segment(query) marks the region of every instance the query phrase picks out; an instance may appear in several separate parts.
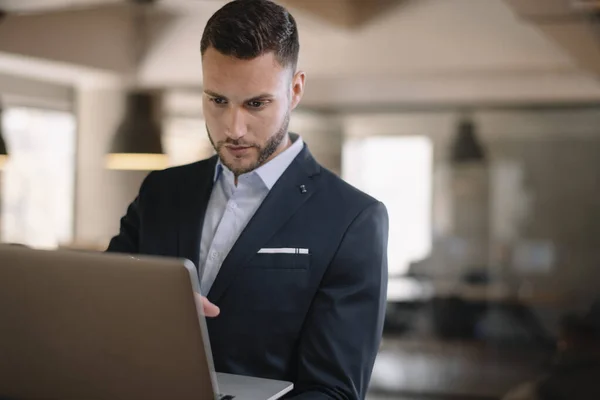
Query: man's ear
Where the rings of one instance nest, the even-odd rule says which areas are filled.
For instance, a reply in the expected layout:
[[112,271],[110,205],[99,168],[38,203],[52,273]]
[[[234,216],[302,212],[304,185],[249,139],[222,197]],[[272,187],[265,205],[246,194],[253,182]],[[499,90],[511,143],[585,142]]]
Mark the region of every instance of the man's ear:
[[291,86],[290,91],[291,89],[291,103],[290,107],[292,110],[296,108],[298,104],[299,104],[304,92],[306,75],[304,71],[297,71],[292,78]]

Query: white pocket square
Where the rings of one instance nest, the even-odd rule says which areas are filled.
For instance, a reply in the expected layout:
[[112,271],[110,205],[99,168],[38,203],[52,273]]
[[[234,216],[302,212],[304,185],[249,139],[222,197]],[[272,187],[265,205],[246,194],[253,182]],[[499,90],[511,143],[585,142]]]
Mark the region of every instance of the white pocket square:
[[258,251],[259,254],[309,254],[309,249],[305,248],[263,248]]

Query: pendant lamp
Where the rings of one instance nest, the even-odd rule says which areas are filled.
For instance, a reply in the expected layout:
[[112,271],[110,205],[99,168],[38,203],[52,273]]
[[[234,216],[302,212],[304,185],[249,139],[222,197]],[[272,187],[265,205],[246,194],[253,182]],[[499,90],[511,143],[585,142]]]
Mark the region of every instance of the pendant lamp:
[[166,168],[168,164],[168,157],[164,153],[161,141],[161,123],[157,120],[155,110],[156,96],[149,92],[135,91],[127,94],[125,115],[114,136],[110,150],[107,156],[107,168],[121,170],[153,170]]
[[477,136],[476,127],[471,118],[463,117],[459,122],[455,138],[451,148],[451,153],[450,157],[453,164],[460,164],[478,162],[482,163],[486,161],[486,157],[484,149]]
[[[158,113],[156,109],[160,98],[157,92],[148,90],[137,89],[131,91],[127,94],[126,107],[123,119],[114,136],[109,152],[106,157],[106,165],[107,169],[128,170],[149,170],[163,169],[168,166],[168,156],[164,153],[161,141],[162,129]],[[147,17],[148,6],[154,2],[150,0],[129,0],[132,4],[135,18],[136,32],[134,38],[136,65],[141,65],[148,37],[147,26]]]
[[6,144],[3,138],[2,125],[2,109],[0,104],[0,170],[4,169],[6,163],[8,159],[8,153],[7,149]]

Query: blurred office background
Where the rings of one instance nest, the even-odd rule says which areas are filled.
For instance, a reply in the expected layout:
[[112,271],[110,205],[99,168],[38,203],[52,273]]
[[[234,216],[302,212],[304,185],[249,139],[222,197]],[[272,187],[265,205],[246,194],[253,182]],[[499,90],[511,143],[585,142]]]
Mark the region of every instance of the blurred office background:
[[[600,2],[580,0],[281,0],[298,19],[301,41],[300,66],[308,75],[305,97],[292,119],[291,130],[301,134],[320,163],[387,204],[390,220],[388,315],[384,340],[372,380],[372,399],[499,399],[518,384],[543,374],[552,359],[561,316],[586,309],[600,293]],[[202,74],[199,41],[207,19],[225,3],[221,0],[0,0],[0,76],[1,126],[0,157],[1,240],[49,249],[66,247],[102,250],[118,230],[119,220],[151,166],[142,162],[150,159],[157,167],[187,163],[212,155],[201,110]],[[152,119],[159,120],[153,137],[127,133],[127,118]],[[153,154],[131,161],[114,154],[137,152],[130,145]]]

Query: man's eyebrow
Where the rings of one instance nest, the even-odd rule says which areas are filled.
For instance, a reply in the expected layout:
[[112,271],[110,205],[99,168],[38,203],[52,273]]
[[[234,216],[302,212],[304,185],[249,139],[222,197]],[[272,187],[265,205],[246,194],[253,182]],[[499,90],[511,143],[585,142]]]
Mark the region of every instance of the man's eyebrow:
[[245,101],[246,102],[261,100],[267,99],[271,99],[275,97],[275,96],[269,93],[263,93],[259,95]]
[[[270,93],[265,92],[258,95],[244,101],[245,103],[253,101],[265,100],[266,99],[271,99],[275,97],[274,95]],[[220,94],[212,91],[210,90],[204,90],[204,93],[212,97],[219,98],[227,100],[227,97]]]
[[217,93],[210,90],[206,90],[205,88],[204,93],[212,97],[214,97],[226,99],[226,97],[222,95]]

